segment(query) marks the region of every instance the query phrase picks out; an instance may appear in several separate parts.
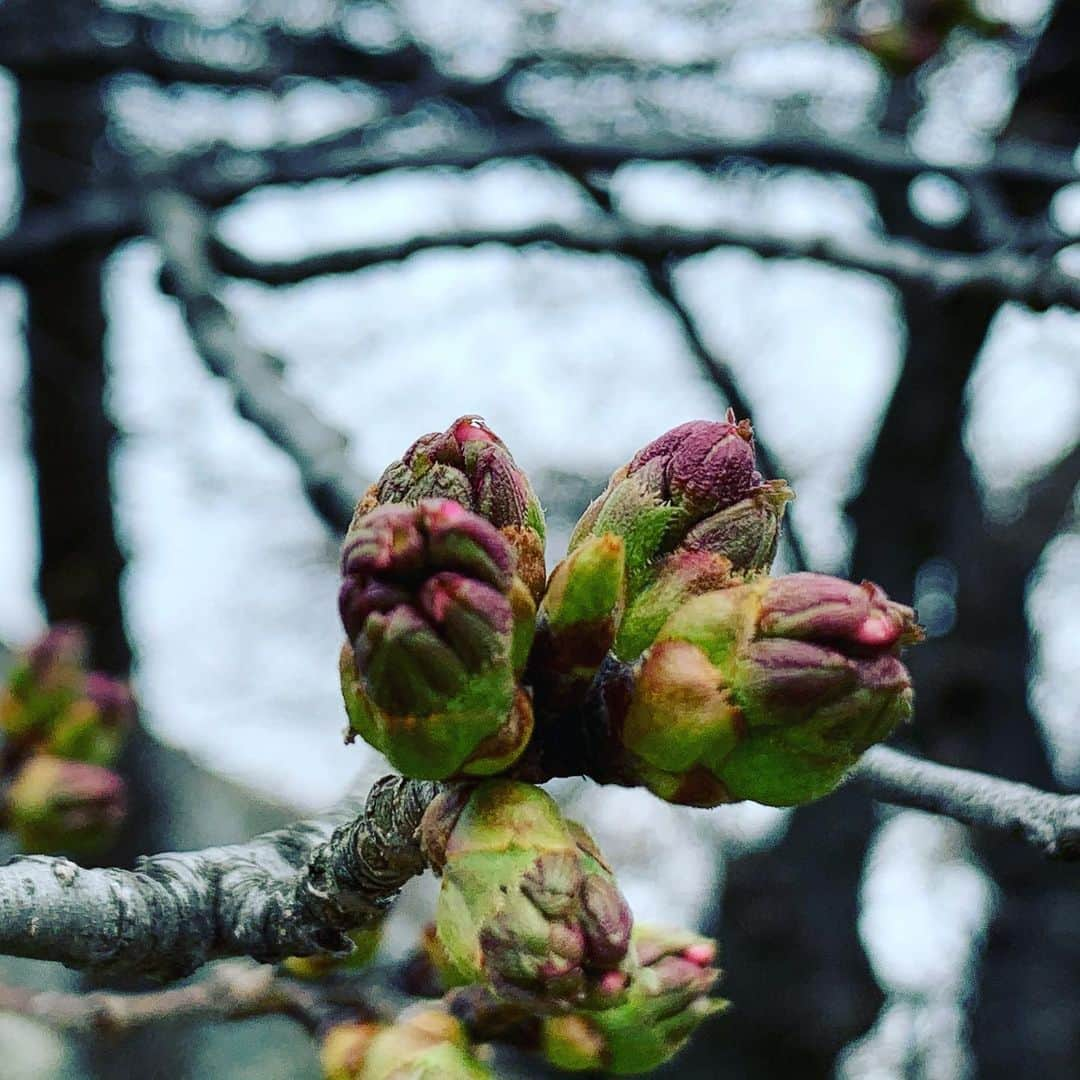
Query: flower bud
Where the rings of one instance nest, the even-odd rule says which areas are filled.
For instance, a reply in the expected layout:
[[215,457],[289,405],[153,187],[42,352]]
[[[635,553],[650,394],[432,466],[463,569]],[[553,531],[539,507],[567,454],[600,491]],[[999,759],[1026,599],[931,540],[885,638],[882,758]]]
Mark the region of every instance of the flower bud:
[[523,750],[533,730],[530,698],[516,687],[515,676],[531,641],[536,613],[531,600],[515,577],[515,553],[493,524],[446,499],[423,500],[416,506],[384,505],[353,521],[342,554],[343,583],[338,604],[348,640],[341,659],[342,688],[352,731],[383,752],[404,775],[438,780],[461,772],[478,776],[508,767]]
[[105,674],[86,671],[88,645],[84,631],[74,624],[57,624],[32,646],[15,668],[4,691],[0,693],[0,726],[19,758],[37,750],[58,757],[108,766],[116,759],[135,721],[135,704],[126,684]]
[[448,832],[441,807],[434,810],[435,821],[426,818],[421,830],[434,866],[441,869],[442,883],[435,922],[452,981],[460,985],[484,981],[500,996],[541,1013],[607,1007],[622,999],[632,916],[590,837],[563,819],[551,797],[532,785],[509,781],[487,781],[473,791]]
[[406,1011],[391,1025],[364,1023],[342,1024],[331,1028],[324,1039],[321,1056],[325,1080],[477,1080],[493,1080],[494,1075],[474,1054],[462,1024],[443,1010],[428,1006],[420,1006]]
[[117,758],[135,723],[136,714],[135,703],[127,684],[101,673],[94,672],[86,675],[81,695],[55,721],[42,745],[43,750],[58,757],[100,765],[111,765]]
[[588,538],[611,534],[624,540],[627,581],[626,610],[614,650],[619,659],[630,660],[641,654],[672,610],[690,596],[739,582],[768,571],[775,555],[784,508],[793,495],[783,480],[764,481],[756,469],[750,421],[736,422],[731,410],[724,422],[697,421],[679,426],[648,445],[612,477],[605,492],[587,509],[570,540],[571,553]]
[[364,1063],[371,1044],[383,1027],[380,1023],[365,1021],[339,1023],[332,1026],[324,1034],[320,1051],[320,1062],[325,1080],[359,1080],[363,1075]]
[[517,553],[517,571],[538,603],[543,592],[545,523],[542,510],[525,473],[517,466],[503,442],[478,417],[468,416],[456,420],[447,431],[423,436],[407,449],[402,458],[389,466],[359,509],[365,513],[376,505],[394,503],[413,505],[426,498],[450,499],[481,516],[498,528]]
[[84,631],[75,624],[60,623],[50,628],[15,664],[0,699],[0,729],[10,738],[35,741],[49,731],[59,717],[79,698],[84,680],[88,654],[88,643]]
[[867,747],[887,737],[896,725],[911,715],[911,679],[898,657],[901,646],[922,639],[911,609],[889,600],[875,584],[856,585],[823,575],[802,573],[775,579],[766,578],[699,596],[674,611],[637,667],[634,690],[622,721],[622,739],[641,781],[668,801],[702,806],[746,798],[772,805],[794,805],[831,792]]
[[623,613],[625,598],[625,548],[621,537],[606,535],[587,538],[554,569],[540,606],[533,657],[535,667],[552,691],[552,708],[566,708],[582,697],[615,639]]
[[367,966],[374,958],[381,944],[383,925],[379,923],[373,927],[351,931],[346,935],[354,945],[353,951],[344,956],[327,953],[318,953],[307,956],[288,957],[282,963],[283,969],[293,977],[306,980],[317,980],[338,972],[345,973],[359,970]]
[[107,847],[124,819],[126,808],[125,786],[121,777],[111,770],[90,764],[68,761],[36,753],[27,760],[15,777],[6,793],[5,820],[24,850],[39,853],[69,852],[75,854],[89,854]]
[[702,1021],[724,1009],[724,1002],[708,997],[720,976],[713,964],[716,951],[713,941],[688,932],[649,927],[635,929],[634,942],[639,966],[634,970],[625,1001],[613,1008],[589,1014],[577,1013],[547,1018],[543,1021],[541,1043],[545,1058],[554,1066],[569,1071],[607,1071],[619,1076],[650,1072],[671,1059],[681,1049]]

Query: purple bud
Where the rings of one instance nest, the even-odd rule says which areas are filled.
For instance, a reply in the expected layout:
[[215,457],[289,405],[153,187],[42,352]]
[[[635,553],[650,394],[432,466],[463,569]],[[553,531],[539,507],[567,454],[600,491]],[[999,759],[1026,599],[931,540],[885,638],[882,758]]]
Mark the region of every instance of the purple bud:
[[514,670],[524,626],[530,630],[536,614],[527,596],[524,609],[516,593],[526,591],[514,573],[515,554],[507,538],[490,522],[448,499],[431,499],[414,505],[382,505],[354,519],[343,551],[339,611],[350,645],[349,662],[340,675],[352,729],[381,750],[405,774],[438,780],[462,771],[480,773],[508,766],[520,755],[532,732],[532,710],[519,708],[515,698]]
[[763,598],[758,623],[760,633],[768,637],[788,637],[862,648],[874,652],[921,640],[922,634],[916,624],[913,609],[889,600],[880,586],[864,581],[859,586],[835,577],[810,573],[796,573],[773,580]]
[[42,637],[28,650],[27,660],[31,673],[39,684],[52,684],[56,679],[62,679],[74,672],[80,672],[87,667],[89,647],[85,630],[76,623],[59,623],[50,627]]
[[599,967],[613,967],[619,965],[627,954],[633,922],[632,914],[625,900],[611,879],[597,874],[592,874],[586,878],[581,891],[581,924],[587,937],[589,963]]
[[542,589],[543,570],[535,574],[533,564],[538,556],[541,563],[543,558],[544,524],[542,511],[525,473],[517,466],[505,445],[478,416],[458,418],[446,431],[422,436],[406,451],[401,460],[390,465],[376,486],[375,497],[379,503],[402,503],[413,505],[425,498],[450,499],[475,512],[504,532],[519,551],[519,570],[538,599],[537,588]]
[[867,582],[859,585],[818,574],[801,573],[775,579],[763,578],[689,598],[670,616],[636,666],[634,690],[621,723],[621,736],[640,780],[668,801],[705,805],[745,798],[773,805],[794,805],[831,791],[862,752],[910,715],[912,700],[910,676],[898,657],[901,646],[922,638],[911,609],[888,599],[881,589]]
[[627,475],[631,476],[651,462],[658,461],[662,466],[665,498],[693,513],[711,513],[732,505],[761,485],[763,477],[756,471],[752,429],[748,420],[737,422],[731,410],[724,422],[694,421],[678,426],[640,450],[629,464]]

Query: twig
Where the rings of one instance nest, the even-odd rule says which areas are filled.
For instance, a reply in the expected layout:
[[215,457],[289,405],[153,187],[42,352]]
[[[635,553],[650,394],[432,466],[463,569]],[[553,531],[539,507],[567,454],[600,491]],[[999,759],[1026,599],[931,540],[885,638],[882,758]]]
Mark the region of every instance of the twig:
[[319,179],[362,177],[397,168],[475,168],[497,160],[537,158],[576,175],[592,170],[612,170],[633,161],[686,162],[709,167],[730,159],[749,159],[771,166],[789,166],[841,173],[871,184],[880,179],[910,178],[926,172],[939,172],[962,183],[985,179],[1043,184],[1050,190],[1078,181],[1080,174],[1072,155],[1056,147],[1013,140],[1002,141],[987,161],[953,165],[932,163],[914,154],[904,139],[875,133],[856,140],[840,140],[817,134],[775,133],[759,137],[719,136],[695,140],[671,135],[616,140],[573,140],[535,124],[523,130],[499,129],[439,145],[408,149],[383,147],[353,133],[291,147],[251,151],[223,144],[178,162],[179,184],[212,205],[224,205],[263,185],[303,183]]
[[[944,167],[919,159],[901,140],[879,135],[845,143],[822,136],[780,134],[746,140],[735,137],[693,140],[668,137],[614,142],[572,141],[537,124],[520,131],[500,131],[457,140],[446,145],[414,149],[384,149],[352,134],[291,147],[253,150],[221,145],[168,162],[170,182],[210,206],[223,207],[261,186],[369,176],[397,168],[474,168],[498,160],[535,158],[563,168],[577,177],[593,170],[610,170],[632,161],[680,161],[713,166],[727,159],[749,158],[771,166],[794,166],[839,172],[865,181],[939,171],[969,185],[991,179],[1043,183],[1049,190],[1080,180],[1073,158],[1056,147],[1012,141],[1002,142],[989,162]],[[11,272],[27,259],[46,256],[65,245],[89,240],[120,240],[140,233],[144,227],[139,193],[128,187],[101,188],[52,212],[25,218],[18,229],[0,239],[0,269]],[[447,89],[466,101],[488,85],[464,83]]]
[[1005,251],[968,255],[941,251],[912,242],[871,233],[817,238],[782,237],[739,223],[703,228],[642,224],[615,218],[590,218],[570,223],[543,223],[511,228],[482,228],[417,235],[395,242],[358,246],[280,262],[253,259],[216,239],[213,257],[224,273],[276,285],[294,284],[317,276],[348,273],[382,263],[398,261],[430,248],[471,248],[490,243],[519,247],[547,244],[582,253],[620,255],[643,261],[699,255],[723,246],[745,247],[764,257],[808,259],[879,276],[899,285],[922,287],[929,292],[951,293],[968,291],[1023,303],[1039,311],[1056,304],[1080,308],[1080,281],[1041,257]]
[[1080,858],[1080,795],[1060,795],[1041,791],[1030,786],[967,770],[949,767],[922,760],[880,745],[868,751],[852,774],[853,781],[878,800],[947,816],[969,825],[1017,836],[1051,858],[1071,860]]
[[0,984],[0,1011],[19,1014],[64,1032],[111,1035],[129,1032],[164,1021],[232,1021],[267,1015],[284,1015],[293,1018],[310,1031],[316,1031],[324,1015],[317,997],[310,989],[277,974],[273,967],[242,961],[227,961],[212,968],[205,976],[181,986],[136,993],[91,992],[86,994],[30,990]]
[[297,464],[306,493],[315,508],[333,529],[342,532],[347,528],[354,506],[366,484],[349,459],[347,437],[319,418],[313,410],[286,388],[281,377],[282,361],[251,346],[241,335],[231,315],[219,298],[222,283],[207,258],[208,219],[194,200],[171,190],[154,190],[146,197],[146,212],[150,230],[161,247],[165,270],[181,306],[194,346],[208,367],[231,384],[239,413],[254,423]]
[[342,816],[299,823],[242,844],[184,853],[159,854],[144,859],[135,871],[81,868],[67,859],[38,856],[19,857],[0,868],[0,953],[62,962],[72,967],[107,973],[133,973],[173,978],[188,974],[211,959],[246,955],[264,961],[350,947],[342,932],[378,922],[403,883],[425,869],[416,833],[423,812],[440,789],[436,784],[387,776],[373,787],[359,816],[335,829]]

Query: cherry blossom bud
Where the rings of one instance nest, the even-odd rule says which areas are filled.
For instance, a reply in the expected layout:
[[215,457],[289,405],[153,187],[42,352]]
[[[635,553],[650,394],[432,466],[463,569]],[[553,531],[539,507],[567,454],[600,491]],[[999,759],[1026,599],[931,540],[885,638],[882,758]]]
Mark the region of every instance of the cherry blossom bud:
[[867,747],[887,737],[912,711],[910,676],[898,657],[901,646],[922,639],[911,609],[889,600],[875,584],[856,585],[823,575],[802,573],[719,590],[688,601],[669,618],[637,666],[634,691],[622,722],[622,738],[644,783],[666,800],[702,806],[746,798],[772,805],[793,805],[831,792]]
[[342,555],[341,617],[348,639],[341,661],[342,688],[352,730],[385,754],[405,775],[439,780],[459,773],[481,775],[506,768],[523,750],[532,732],[531,704],[514,681],[533,634],[536,610],[515,576],[516,554],[506,539],[490,522],[446,499],[431,499],[414,506],[384,505],[357,519],[350,528]]
[[703,1020],[723,1010],[725,1003],[709,996],[720,975],[713,963],[716,955],[715,942],[686,931],[642,927],[635,930],[634,943],[638,961],[624,1002],[608,1010],[551,1017],[543,1021],[541,1043],[544,1055],[551,1064],[567,1071],[605,1071],[618,1075],[633,1075],[652,1071],[676,1055]]
[[610,1007],[624,997],[632,915],[588,834],[564,821],[552,799],[538,787],[511,781],[487,781],[470,794],[447,832],[447,824],[460,802],[434,808],[422,827],[431,860],[443,875],[435,925],[452,980],[461,985],[480,982],[489,985],[500,997],[541,1013]]
[[437,498],[450,499],[481,516],[498,528],[517,553],[517,572],[538,602],[543,592],[545,523],[542,510],[525,473],[517,466],[504,443],[478,417],[468,416],[457,419],[446,431],[422,436],[400,458],[389,466],[360,508],[364,513],[375,505],[394,503],[414,505],[422,499]]

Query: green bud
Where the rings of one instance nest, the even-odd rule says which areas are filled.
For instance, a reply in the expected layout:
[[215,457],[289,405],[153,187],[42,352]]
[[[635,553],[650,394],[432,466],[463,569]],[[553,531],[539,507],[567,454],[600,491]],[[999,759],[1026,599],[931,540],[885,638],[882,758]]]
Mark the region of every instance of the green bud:
[[794,805],[831,792],[867,747],[883,739],[912,712],[910,676],[898,658],[900,647],[921,637],[911,609],[890,601],[879,588],[814,574],[795,574],[777,579],[763,579],[696,597],[674,611],[636,667],[634,691],[622,722],[623,741],[641,781],[666,800],[700,806],[746,798],[772,805]]
[[442,779],[456,775],[486,775],[507,768],[523,751],[532,733],[531,699],[516,685],[535,627],[535,606],[527,589],[515,574],[516,557],[506,538],[488,521],[447,500],[426,500],[413,507],[394,505],[380,506],[353,521],[343,550],[340,613],[349,640],[340,662],[342,692],[352,731],[385,754],[403,774],[417,778]]
[[748,421],[736,422],[730,411],[725,422],[698,421],[680,426],[651,443],[613,475],[604,493],[589,507],[578,524],[570,542],[571,555],[590,538],[613,535],[624,541],[626,574],[625,611],[614,645],[615,656],[624,660],[635,659],[650,644],[666,618],[689,597],[742,582],[769,571],[775,555],[784,508],[794,494],[782,479],[766,481],[756,472],[752,432]]
[[607,1007],[622,997],[627,978],[625,971],[632,916],[588,834],[564,821],[550,795],[531,785],[509,781],[487,781],[462,800],[460,795],[431,808],[421,829],[430,861],[443,874],[435,924],[452,982],[461,985],[483,982],[505,999],[523,1004],[538,1012]]
[[494,1074],[475,1055],[462,1024],[443,1010],[427,1006],[418,1006],[401,1014],[393,1024],[382,1027],[366,1047],[359,1071],[328,1076],[328,1080],[493,1080]]
[[553,571],[540,607],[533,663],[548,682],[555,682],[557,689],[556,707],[566,707],[582,697],[615,639],[622,616],[625,600],[625,545],[620,537],[607,534],[585,539]]
[[615,656],[626,661],[636,659],[655,639],[660,629],[672,613],[693,597],[728,587],[739,580],[734,574],[730,560],[724,555],[702,550],[679,550],[664,558],[658,566],[655,576],[638,594],[622,621],[614,646]]
[[55,718],[41,748],[46,752],[62,758],[100,765],[110,765],[117,759],[135,723],[136,710],[134,701],[126,684],[103,674],[94,672],[85,676],[80,697]]
[[325,1080],[360,1080],[364,1075],[364,1064],[372,1042],[384,1026],[374,1022],[340,1022],[332,1026],[325,1032],[320,1049],[320,1062]]
[[101,673],[87,671],[88,644],[84,632],[72,623],[53,626],[16,664],[6,687],[0,693],[0,729],[21,754],[38,750],[57,757],[107,766],[115,760],[135,721],[135,706],[127,684]]
[[541,1042],[543,1054],[552,1065],[567,1071],[605,1071],[618,1075],[633,1075],[653,1071],[676,1055],[703,1020],[723,1010],[725,1003],[708,997],[720,976],[714,965],[716,943],[691,933],[649,927],[635,930],[634,941],[638,961],[624,1002],[612,1008],[588,1014],[578,1013],[547,1018],[543,1020]]
[[68,761],[36,753],[25,762],[6,791],[5,822],[24,850],[42,853],[91,854],[106,848],[112,841],[126,814],[126,794],[123,779],[111,770],[90,764]]

